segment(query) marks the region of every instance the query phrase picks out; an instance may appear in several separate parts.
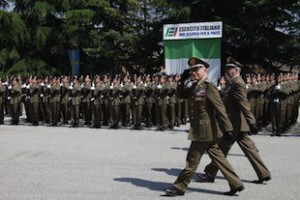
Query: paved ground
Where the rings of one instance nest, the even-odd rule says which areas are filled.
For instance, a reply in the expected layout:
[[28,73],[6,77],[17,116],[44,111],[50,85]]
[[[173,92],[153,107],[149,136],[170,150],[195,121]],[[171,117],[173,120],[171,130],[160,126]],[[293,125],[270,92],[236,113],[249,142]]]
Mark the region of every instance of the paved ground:
[[[133,200],[152,199],[165,199],[170,197],[162,197],[163,189],[169,187],[184,166],[189,142],[185,131],[189,126],[183,126],[172,131],[156,132],[152,129],[146,129],[139,131],[135,131],[127,129],[114,130],[102,129],[91,129],[84,127],[73,129],[66,127],[49,127],[45,126],[33,127],[26,125],[15,126],[7,125],[0,125],[0,200],[73,200],[124,199]],[[258,185],[251,183],[257,178],[250,164],[237,145],[233,147],[228,158],[244,183],[246,189],[236,197],[226,197],[221,194],[230,189],[224,177],[219,173],[215,183],[199,183],[196,178],[191,182],[185,197],[175,197],[175,199],[233,199],[237,198],[246,199],[276,199],[281,200],[298,199],[300,195],[299,187],[300,183],[300,125],[296,124],[283,137],[269,137],[270,133],[266,130],[252,137],[256,144],[264,161],[272,173],[272,180],[266,184]],[[208,156],[204,155],[198,168],[200,173],[204,167],[210,160]]]

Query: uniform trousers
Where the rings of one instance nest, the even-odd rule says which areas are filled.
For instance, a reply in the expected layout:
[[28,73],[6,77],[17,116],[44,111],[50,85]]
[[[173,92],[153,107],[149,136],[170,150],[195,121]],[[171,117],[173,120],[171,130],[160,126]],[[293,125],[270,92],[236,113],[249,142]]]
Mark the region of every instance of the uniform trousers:
[[186,166],[181,172],[174,184],[174,188],[175,187],[183,191],[185,191],[192,178],[193,175],[198,166],[202,156],[204,153],[206,151],[215,164],[216,164],[223,174],[227,180],[231,189],[236,189],[242,186],[243,185],[241,181],[237,175],[234,171],[231,165],[225,157],[223,153],[220,149],[217,143],[213,142],[200,142],[192,141],[187,155],[186,162]]
[[[234,143],[236,141],[246,156],[249,160],[255,171],[259,179],[262,179],[271,176],[269,171],[263,162],[260,156],[259,156],[257,148],[255,147],[255,143],[250,138],[247,133],[240,133],[240,135],[235,139],[229,140],[225,140],[223,137],[219,143],[219,148],[221,149],[225,156],[227,156],[230,149]],[[219,168],[216,163],[213,161],[208,165],[206,166],[205,171],[208,174],[212,177],[215,178]]]

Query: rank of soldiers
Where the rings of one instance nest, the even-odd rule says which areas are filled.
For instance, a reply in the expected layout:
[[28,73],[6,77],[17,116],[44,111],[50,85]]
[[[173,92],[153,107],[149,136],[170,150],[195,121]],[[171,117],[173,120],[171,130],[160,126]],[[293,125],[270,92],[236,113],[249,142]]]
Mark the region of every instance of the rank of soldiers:
[[[15,77],[8,78],[0,80],[0,124],[4,124],[4,115],[11,116],[11,125],[18,125],[20,120],[20,116],[25,115],[26,122],[33,126],[44,124],[51,126],[59,126],[64,124],[68,124],[72,127],[76,127],[84,125],[93,128],[107,127],[113,129],[117,129],[121,127],[130,127],[137,130],[142,129],[144,126],[149,127],[155,126],[157,131],[163,131],[186,123],[188,119],[188,105],[186,99],[177,98],[177,85],[180,84],[180,75],[167,75],[163,73],[158,73],[151,76],[152,75],[117,75],[113,76],[107,75],[97,75],[93,77],[88,76],[74,77],[65,76],[57,77],[27,77],[29,78]],[[251,106],[251,110],[256,118],[259,126],[262,127],[272,124],[272,135],[280,135],[286,131],[291,125],[297,123],[300,93],[300,83],[298,74],[294,73],[287,73],[276,76],[265,74],[251,75],[244,77],[247,84],[248,98]],[[226,82],[226,78],[221,77],[218,88],[222,97],[222,90]]]

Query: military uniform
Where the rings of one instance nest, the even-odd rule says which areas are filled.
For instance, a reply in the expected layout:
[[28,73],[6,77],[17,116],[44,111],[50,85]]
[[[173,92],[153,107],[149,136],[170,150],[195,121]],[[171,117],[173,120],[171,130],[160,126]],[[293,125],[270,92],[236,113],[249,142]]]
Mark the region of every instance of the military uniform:
[[34,83],[29,85],[30,109],[30,113],[32,125],[37,126],[38,126],[39,122],[39,112],[40,94],[40,87],[38,83]]
[[11,116],[12,120],[12,124],[14,125],[18,125],[19,123],[20,108],[21,96],[20,98],[21,86],[20,87],[19,83],[12,84],[14,85],[7,88],[10,90],[10,96],[8,97],[9,99]]
[[129,125],[130,125],[130,114],[131,100],[132,84],[128,81],[125,82],[125,83],[120,86],[122,86],[121,97],[120,96],[121,102],[121,111],[122,125],[125,127]]
[[60,108],[62,116],[62,120],[63,124],[68,124],[70,108],[69,110],[69,103],[70,93],[69,86],[70,86],[68,82],[63,82],[61,85],[61,89],[60,104]]
[[145,107],[144,112],[145,110],[144,115],[146,126],[147,127],[152,127],[154,123],[154,113],[153,115],[154,106],[153,106],[155,102],[154,95],[155,85],[152,81],[148,80],[145,84],[145,101],[144,105]]
[[[231,189],[230,192],[223,194],[233,195],[238,191],[243,190],[243,185],[241,181],[234,171],[232,167],[225,157],[221,150],[220,150],[216,141],[222,136],[222,131],[229,133],[233,129],[217,89],[205,76],[197,81],[190,87],[183,90],[184,93],[189,93],[188,98],[191,110],[190,115],[191,124],[188,139],[192,141],[187,156],[186,163],[186,167],[182,170],[174,184],[174,188],[166,190],[167,194],[172,196],[183,195],[187,187],[191,180],[194,173],[197,168],[201,158],[205,151],[206,151],[214,162],[221,170],[228,182]],[[178,96],[187,96],[181,94]],[[204,66],[200,65],[199,68]],[[218,116],[218,121],[216,117],[216,116]],[[198,68],[196,64],[196,69]]]
[[159,83],[156,87],[155,91],[156,103],[157,108],[156,109],[157,115],[156,113],[157,125],[157,131],[163,131],[166,129],[167,123],[167,113],[168,97],[168,93],[170,88],[168,84],[164,82],[165,83]]
[[100,82],[98,84],[97,82],[93,91],[93,98],[94,100],[92,101],[93,105],[94,117],[94,121],[93,128],[100,128],[102,124],[103,116],[102,106],[103,102],[103,92],[105,88],[105,87],[104,83]]
[[119,83],[115,83],[110,86],[109,98],[109,102],[108,103],[110,116],[109,121],[109,128],[118,129],[119,127],[120,109],[120,97],[121,89],[122,89]]
[[57,126],[59,121],[59,114],[60,96],[60,87],[59,83],[55,82],[51,84],[51,87],[49,84],[49,101],[51,113],[51,117],[50,122],[51,122],[51,126]]
[[173,128],[175,124],[175,114],[176,96],[176,92],[177,86],[176,82],[172,81],[170,82],[169,83],[168,100],[167,112],[167,116],[169,124],[168,125],[170,129],[174,129]]
[[142,116],[142,112],[144,103],[144,95],[145,87],[143,83],[142,82],[138,82],[137,85],[133,85],[132,96],[132,101],[131,99],[132,105],[132,111],[133,125],[134,125],[133,129],[141,129]]
[[[255,126],[256,122],[255,118],[251,112],[250,105],[247,98],[247,93],[245,83],[243,79],[238,75],[236,75],[228,82],[224,91],[223,101],[229,118],[233,126],[233,138],[229,140],[222,138],[218,145],[226,157],[234,142],[236,141],[249,160],[255,171],[259,179],[259,181],[270,180],[271,176],[269,171],[263,162],[254,143],[250,138],[248,134],[250,130],[249,127],[250,124],[251,132],[258,131]],[[211,162],[210,164],[206,166],[205,171],[210,177],[214,178],[216,175],[219,168],[215,162]],[[226,66],[229,70],[233,68],[237,71],[238,64],[235,64],[236,61],[231,61],[235,63],[230,63]]]
[[1,80],[0,83],[0,124],[3,124],[4,122],[4,106],[5,100],[4,96],[6,91],[6,86],[2,84]]
[[90,81],[89,81],[82,85],[81,103],[82,107],[82,109],[85,123],[84,121],[85,126],[86,125],[90,125],[91,123],[92,114],[91,109],[91,85]]
[[77,80],[75,84],[73,81],[74,85],[75,86],[71,86],[70,91],[71,89],[71,113],[72,123],[71,127],[78,127],[79,125],[79,118],[80,112],[79,108],[81,101],[81,89],[82,89],[80,84]]

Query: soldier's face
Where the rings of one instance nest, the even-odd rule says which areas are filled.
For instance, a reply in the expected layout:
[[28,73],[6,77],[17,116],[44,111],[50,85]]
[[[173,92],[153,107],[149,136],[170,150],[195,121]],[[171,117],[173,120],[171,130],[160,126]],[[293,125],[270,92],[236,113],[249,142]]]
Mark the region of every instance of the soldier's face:
[[195,69],[197,70],[193,70],[191,76],[192,80],[199,80],[203,79],[206,75],[207,73],[207,69],[204,67],[200,67],[200,68]]
[[229,79],[233,78],[237,73],[237,69],[233,67],[227,67],[226,70],[226,74]]

